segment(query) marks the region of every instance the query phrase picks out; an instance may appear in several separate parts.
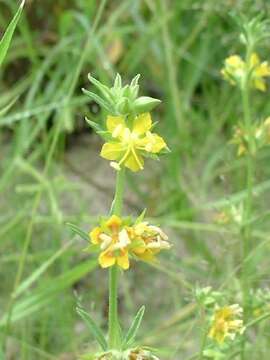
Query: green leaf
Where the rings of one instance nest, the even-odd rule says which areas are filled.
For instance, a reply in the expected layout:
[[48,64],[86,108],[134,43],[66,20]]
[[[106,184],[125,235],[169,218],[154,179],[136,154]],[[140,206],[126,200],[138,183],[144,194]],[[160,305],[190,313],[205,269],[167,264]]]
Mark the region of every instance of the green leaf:
[[10,23],[3,36],[0,42],[0,66],[1,66],[6,55],[11,42],[12,38],[14,32],[19,19],[22,12],[23,7],[25,2],[25,0],[23,0],[18,10]]
[[145,310],[145,306],[142,306],[139,310],[134,318],[130,327],[124,339],[123,343],[123,347],[124,349],[134,342],[136,336],[140,326],[142,320],[144,315]]
[[135,222],[135,224],[139,224],[140,223],[144,220],[145,214],[147,210],[146,207],[138,217]]
[[119,73],[118,72],[115,78],[114,85],[113,87],[116,89],[116,88],[119,89],[122,87],[122,81],[121,77]]
[[99,132],[104,131],[101,126],[101,125],[96,122],[95,122],[91,120],[86,117],[85,118],[86,122],[89,124],[91,128],[93,128],[94,131]]
[[88,242],[89,242],[89,234],[88,234],[82,230],[74,224],[72,223],[66,223],[66,224],[74,233],[78,235],[84,240]]
[[109,112],[112,112],[112,110],[109,104],[106,102],[100,97],[94,93],[87,90],[83,88],[82,90],[84,94],[88,96],[97,103],[103,108]]
[[95,322],[89,314],[83,309],[79,306],[76,309],[77,312],[84,321],[93,336],[94,337],[101,347],[103,351],[106,351],[108,349],[108,345],[106,340],[100,328]]
[[137,74],[132,80],[130,86],[133,87],[137,86],[138,85],[138,81],[141,75],[139,74]]
[[112,105],[114,100],[110,90],[107,86],[104,85],[89,74],[88,73],[88,78],[91,83],[96,86],[99,90],[107,99]]

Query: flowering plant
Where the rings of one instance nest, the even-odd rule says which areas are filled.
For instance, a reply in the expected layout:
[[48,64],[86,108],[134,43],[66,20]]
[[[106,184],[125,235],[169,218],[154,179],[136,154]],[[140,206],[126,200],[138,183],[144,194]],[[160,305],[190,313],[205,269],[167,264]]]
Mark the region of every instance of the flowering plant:
[[107,360],[111,359],[136,360],[158,360],[151,350],[135,346],[135,338],[144,314],[145,308],[141,307],[135,316],[125,337],[121,335],[118,313],[118,301],[117,297],[119,270],[128,270],[131,266],[131,261],[156,262],[158,253],[165,249],[170,249],[171,245],[168,241],[168,237],[158,226],[149,224],[144,218],[145,211],[134,221],[129,217],[122,217],[122,208],[126,169],[136,172],[144,169],[144,157],[158,158],[158,154],[166,152],[168,148],[163,138],[152,131],[154,125],[151,118],[150,111],[161,101],[148,97],[138,97],[139,87],[138,83],[139,75],[134,78],[129,85],[122,86],[121,76],[117,74],[113,87],[109,88],[89,75],[89,80],[99,91],[99,95],[84,89],[84,93],[97,102],[108,113],[105,127],[91,120],[87,119],[88,124],[105,140],[100,156],[111,161],[110,165],[116,172],[116,180],[115,195],[109,215],[101,218],[98,224],[87,235],[73,224],[72,229],[84,238],[88,238],[89,244],[86,250],[97,255],[98,264],[104,269],[109,269],[109,305],[108,338],[79,303],[77,309],[79,315],[86,321],[93,335],[99,344],[102,352],[85,354],[82,359]]

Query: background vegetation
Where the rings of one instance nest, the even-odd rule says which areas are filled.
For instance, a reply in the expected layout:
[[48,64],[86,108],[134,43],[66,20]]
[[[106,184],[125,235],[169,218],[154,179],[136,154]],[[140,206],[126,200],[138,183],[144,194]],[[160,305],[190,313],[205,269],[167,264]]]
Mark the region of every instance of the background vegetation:
[[[138,73],[142,74],[140,94],[161,98],[162,103],[152,116],[158,122],[157,131],[163,135],[172,151],[158,163],[149,162],[146,171],[130,178],[126,195],[127,210],[136,216],[146,206],[148,210],[147,217],[153,217],[170,235],[174,250],[163,255],[159,264],[153,267],[139,263],[121,281],[120,311],[126,325],[142,303],[146,303],[146,314],[141,331],[141,343],[161,348],[163,359],[187,359],[198,351],[201,323],[194,297],[195,284],[223,290],[227,298],[236,303],[240,295],[239,275],[240,241],[237,228],[220,226],[214,223],[215,214],[229,204],[238,205],[245,196],[245,176],[242,159],[236,157],[236,149],[228,143],[235,125],[242,118],[238,92],[220,79],[220,69],[226,56],[243,50],[238,40],[238,29],[228,14],[232,11],[240,11],[251,17],[263,11],[269,17],[270,7],[269,1],[241,0],[199,1],[139,0],[107,1],[95,34],[90,33],[100,1],[78,0],[54,0],[38,1],[28,0],[9,52],[0,74],[0,108],[17,98],[9,113],[0,119],[0,322],[3,359],[52,359],[71,360],[86,349],[93,347],[89,333],[75,312],[76,296],[101,324],[106,324],[107,308],[106,272],[96,269],[96,261],[82,251],[87,245],[72,233],[65,224],[70,221],[88,231],[98,216],[109,209],[114,183],[108,163],[98,157],[101,143],[84,121],[85,116],[97,121],[104,121],[105,114],[80,91],[82,87],[89,88],[87,73],[110,85],[117,71],[127,82]],[[251,276],[255,287],[267,288],[269,279],[269,151],[267,147],[258,157],[255,190],[256,211],[253,223],[253,265],[256,270]],[[249,345],[250,359],[268,359],[269,326],[263,324],[251,336],[254,345]],[[1,0],[0,5],[0,26],[3,31],[19,5],[16,0]],[[270,114],[270,103],[258,93],[252,104],[260,120]],[[262,58],[269,59],[269,42],[259,52]]]

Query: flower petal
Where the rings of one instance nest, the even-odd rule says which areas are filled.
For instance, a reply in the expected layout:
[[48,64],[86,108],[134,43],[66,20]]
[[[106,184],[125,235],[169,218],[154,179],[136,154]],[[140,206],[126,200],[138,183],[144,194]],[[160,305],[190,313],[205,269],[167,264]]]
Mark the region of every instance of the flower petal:
[[[135,157],[133,153],[130,153],[130,154],[124,163],[125,166],[134,172],[136,172],[143,169],[144,161],[142,157],[137,153],[136,152],[136,157]],[[137,157],[137,160],[136,158]]]
[[157,153],[167,146],[165,142],[162,137],[156,134],[153,134],[149,132],[146,136],[147,140],[148,140],[146,145],[145,150],[153,153]]
[[99,244],[100,242],[99,238],[101,231],[100,227],[95,227],[89,234],[91,241],[94,244]]
[[120,253],[122,254],[118,256],[116,260],[117,264],[122,268],[125,270],[127,270],[128,269],[130,264],[129,263],[128,251],[124,251]]
[[225,59],[225,65],[230,67],[237,68],[243,68],[245,64],[243,60],[242,60],[240,56],[236,55],[233,55],[229,56],[229,57]]
[[150,250],[146,249],[147,250],[142,253],[137,253],[136,256],[142,260],[148,262],[153,262],[155,259],[154,253]]
[[260,61],[259,57],[256,53],[252,53],[251,57],[250,58],[250,62],[251,68],[253,68],[257,66],[258,64],[259,66]]
[[121,116],[110,116],[110,114],[107,118],[106,122],[107,128],[109,132],[113,133],[117,126],[122,125],[123,127],[127,126],[125,124],[124,118]]
[[261,62],[260,66],[257,67],[255,71],[255,76],[261,77],[265,77],[270,76],[270,66],[269,66],[267,61],[266,61],[262,63]]
[[114,265],[116,263],[116,259],[113,255],[113,253],[109,250],[111,249],[107,249],[107,250],[101,253],[99,257],[99,263],[102,268],[107,268]]
[[121,226],[122,222],[121,217],[120,219],[117,215],[113,215],[107,220],[106,225],[106,226],[113,229],[117,229]]
[[262,78],[256,78],[258,79],[254,79],[254,87],[259,90],[263,92],[267,91],[266,90],[266,85],[264,81],[265,80],[260,79]]
[[133,132],[137,133],[138,135],[142,135],[144,134],[151,129],[152,123],[152,121],[150,113],[144,113],[142,114],[137,116],[134,121],[133,128]]
[[117,160],[122,157],[124,151],[122,145],[119,143],[105,143],[102,148],[101,151],[100,155],[104,158],[110,160]]

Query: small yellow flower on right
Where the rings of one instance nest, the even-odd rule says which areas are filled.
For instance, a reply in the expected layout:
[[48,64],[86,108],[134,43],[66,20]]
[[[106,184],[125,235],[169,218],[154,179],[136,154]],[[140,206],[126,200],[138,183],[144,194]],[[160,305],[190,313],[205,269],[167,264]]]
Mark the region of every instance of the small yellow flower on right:
[[229,81],[233,85],[237,85],[241,86],[243,79],[250,74],[250,83],[251,87],[259,90],[265,92],[266,90],[266,85],[265,78],[270,76],[270,67],[267,61],[261,62],[259,57],[256,53],[252,53],[247,64],[239,55],[232,55],[225,59],[225,65],[221,72],[225,80]]
[[240,123],[239,126],[235,127],[232,139],[230,141],[231,144],[237,145],[237,155],[240,156],[246,155],[249,151],[248,144],[248,136],[251,135],[254,141],[254,146],[252,155],[256,154],[256,151],[266,146],[270,146],[270,116],[263,121],[258,124],[253,124],[250,129],[249,134],[246,130],[244,125]]
[[232,305],[228,306],[217,308],[213,316],[212,325],[208,334],[209,337],[215,340],[220,344],[224,343],[227,338],[234,340],[236,334],[241,334],[244,332],[245,328],[243,325],[242,315],[243,311],[241,307],[237,304]]

